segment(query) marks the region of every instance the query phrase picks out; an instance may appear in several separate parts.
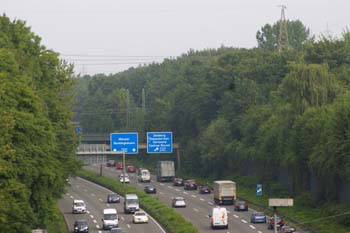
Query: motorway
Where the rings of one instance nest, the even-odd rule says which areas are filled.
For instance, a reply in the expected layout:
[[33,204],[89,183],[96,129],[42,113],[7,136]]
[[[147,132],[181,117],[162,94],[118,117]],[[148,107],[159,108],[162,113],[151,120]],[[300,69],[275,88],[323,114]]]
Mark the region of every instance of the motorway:
[[[186,200],[187,208],[176,208],[176,211],[183,215],[186,219],[196,226],[199,231],[204,233],[216,231],[210,228],[210,220],[208,216],[214,206],[212,194],[198,194],[198,191],[192,191],[184,190],[183,187],[178,187],[172,186],[172,183],[163,183],[155,182],[155,176],[152,175],[152,183],[157,189],[157,194],[156,194],[161,201],[171,206],[171,198],[177,196],[183,196]],[[244,212],[235,212],[233,206],[224,206],[227,208],[229,215],[228,219],[229,221],[229,229],[224,231],[226,233],[272,233],[272,230],[267,230],[267,224],[250,224],[250,217],[254,210],[250,209]],[[103,167],[103,174],[108,177],[117,178],[121,171],[111,167]],[[129,174],[131,182],[130,184],[142,190],[146,184],[137,182],[137,174]],[[100,169],[99,163],[84,167],[87,169],[99,173]],[[223,232],[223,230],[219,231]]]
[[[69,183],[71,184],[67,187],[67,191],[63,197],[59,200],[58,205],[65,218],[69,228],[69,232],[73,232],[73,225],[75,220],[84,219],[88,221],[89,227],[89,232],[93,232],[100,233],[109,231],[102,231],[102,212],[104,208],[116,208],[120,217],[119,226],[127,233],[166,233],[152,218],[149,218],[149,223],[143,224],[132,224],[132,214],[125,215],[123,209],[123,199],[118,203],[108,204],[106,201],[107,195],[112,192],[105,188],[85,180],[78,177],[79,178],[70,178]],[[85,201],[87,208],[87,214],[72,214],[72,203],[74,199],[81,199]]]

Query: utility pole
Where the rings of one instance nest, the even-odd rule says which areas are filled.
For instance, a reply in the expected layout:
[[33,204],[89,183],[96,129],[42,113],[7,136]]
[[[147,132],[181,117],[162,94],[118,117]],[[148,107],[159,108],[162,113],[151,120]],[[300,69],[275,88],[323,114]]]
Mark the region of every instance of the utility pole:
[[278,47],[278,51],[280,52],[289,48],[288,34],[287,27],[287,22],[285,16],[285,9],[288,8],[284,5],[280,5],[277,7],[281,7],[281,11],[280,26],[279,30]]

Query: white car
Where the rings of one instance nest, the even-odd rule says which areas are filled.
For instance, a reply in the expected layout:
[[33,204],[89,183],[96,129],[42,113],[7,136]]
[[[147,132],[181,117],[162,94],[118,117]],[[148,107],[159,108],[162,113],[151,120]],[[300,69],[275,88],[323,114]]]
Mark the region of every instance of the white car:
[[73,214],[78,213],[86,213],[86,205],[84,201],[82,200],[75,200],[73,201],[72,210]]
[[174,197],[172,200],[172,207],[186,207],[185,199],[182,197]]
[[125,176],[122,174],[120,174],[119,177],[119,181],[123,183],[125,178],[125,183],[130,183],[130,179],[128,175],[129,174],[125,174]]
[[133,223],[148,223],[148,215],[143,211],[136,211],[133,215]]

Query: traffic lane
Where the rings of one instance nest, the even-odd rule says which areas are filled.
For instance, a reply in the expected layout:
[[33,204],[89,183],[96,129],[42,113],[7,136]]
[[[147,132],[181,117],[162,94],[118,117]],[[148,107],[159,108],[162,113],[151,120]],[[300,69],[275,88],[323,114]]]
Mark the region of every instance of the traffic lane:
[[[209,223],[208,224],[209,219],[205,220],[201,217],[207,218],[207,216],[215,205],[213,203],[213,195],[201,195],[197,193],[198,191],[183,190],[183,187],[178,187],[172,186],[172,183],[165,183],[151,182],[157,189],[160,196],[169,194],[168,197],[169,200],[161,200],[166,203],[170,201],[172,197],[177,196],[184,196],[187,200],[187,204],[194,212],[190,215],[185,212],[179,212],[187,218],[198,228],[204,231]],[[229,212],[229,225],[231,225],[240,232],[254,232],[263,233],[266,229],[266,224],[261,224],[264,226],[256,226],[249,223],[250,219],[250,214],[244,213],[243,212],[237,213],[233,213],[233,207],[226,206]],[[111,168],[108,168],[103,170],[106,175],[117,178],[122,171]],[[145,184],[138,183],[136,175],[133,173],[129,174],[131,182],[130,185],[143,189]],[[198,215],[199,213],[200,218],[193,219],[192,216]],[[96,166],[93,166],[96,168],[90,168],[95,171],[97,171]],[[153,181],[156,179],[152,179]]]
[[81,190],[84,190],[84,198],[88,199],[93,198],[98,201],[93,202],[99,210],[99,213],[95,213],[93,214],[101,216],[99,219],[101,228],[102,228],[102,222],[101,220],[102,216],[102,210],[105,208],[116,208],[118,212],[120,219],[119,223],[121,228],[125,229],[129,232],[142,233],[150,232],[161,233],[165,233],[160,228],[158,224],[154,222],[150,217],[149,223],[145,224],[132,224],[132,214],[125,214],[123,211],[123,198],[120,203],[114,204],[110,204],[106,202],[106,197],[111,191],[93,183],[80,178],[76,179],[82,181],[78,184],[71,185],[72,187],[76,187]]

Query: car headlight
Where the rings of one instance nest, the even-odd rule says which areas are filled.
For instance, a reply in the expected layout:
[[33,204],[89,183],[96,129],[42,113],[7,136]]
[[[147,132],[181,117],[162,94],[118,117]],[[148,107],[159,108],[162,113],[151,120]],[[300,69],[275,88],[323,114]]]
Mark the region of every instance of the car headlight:
[[80,229],[78,227],[74,227],[75,231],[76,230]]

